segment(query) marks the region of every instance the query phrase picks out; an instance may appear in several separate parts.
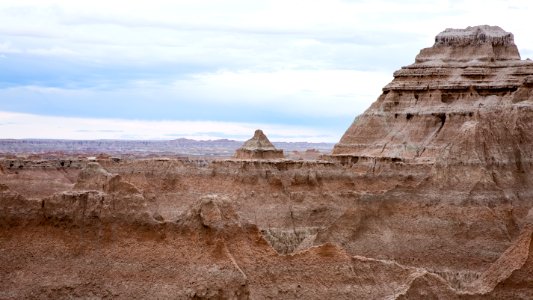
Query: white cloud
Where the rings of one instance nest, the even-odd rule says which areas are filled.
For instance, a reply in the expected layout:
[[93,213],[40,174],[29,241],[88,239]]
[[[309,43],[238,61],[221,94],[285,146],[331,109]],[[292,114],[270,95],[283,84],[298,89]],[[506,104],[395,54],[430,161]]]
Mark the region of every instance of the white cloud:
[[121,139],[168,140],[182,137],[200,140],[227,138],[241,140],[249,138],[253,133],[255,129],[261,128],[268,134],[271,140],[278,141],[337,142],[341,133],[333,132],[309,127],[266,124],[204,121],[150,121],[111,119],[79,118],[58,117],[0,111],[0,138],[22,139],[27,138],[72,139]]
[[68,49],[60,47],[53,47],[51,48],[41,48],[29,49],[25,52],[29,54],[30,54],[46,56],[63,56],[61,57],[70,56],[76,56],[77,54],[75,51]]
[[[356,64],[348,65],[346,53],[351,53],[354,58],[371,59],[364,66],[381,68],[380,60],[386,59],[382,50],[371,56],[372,50],[386,49],[390,55],[397,55],[394,47],[402,47],[401,55],[409,55],[404,59],[397,58],[396,66],[388,63],[388,72],[397,69],[400,63],[411,62],[421,46],[430,46],[434,36],[447,27],[464,27],[469,25],[488,24],[499,25],[515,34],[520,47],[533,49],[533,39],[529,33],[529,13],[533,5],[524,0],[510,2],[502,0],[485,1],[477,0],[463,1],[445,0],[423,1],[412,0],[399,2],[390,0],[360,1],[321,0],[317,1],[248,1],[244,0],[176,1],[91,1],[90,5],[80,1],[14,0],[0,2],[0,42],[9,41],[15,48],[34,52],[38,49],[58,49],[78,54],[86,59],[114,63],[124,61],[139,63],[170,61],[201,63],[232,68],[236,66],[248,69],[283,68],[287,69],[316,67],[333,68],[343,65],[353,68]],[[375,49],[354,48],[355,45],[371,47]]]
[[[345,118],[350,119],[363,112],[381,95],[381,89],[392,79],[392,75],[385,72],[334,70],[284,70],[268,72],[246,71],[223,71],[211,73],[201,73],[178,80],[168,84],[149,80],[136,80],[124,83],[121,87],[113,87],[74,89],[34,85],[18,86],[0,89],[0,104],[15,101],[57,101],[62,104],[61,109],[72,109],[79,112],[81,107],[88,107],[75,101],[91,102],[101,106],[107,103],[123,103],[133,110],[137,110],[139,118],[146,118],[145,105],[138,106],[138,99],[143,99],[157,107],[167,107],[175,109],[189,107],[208,110],[216,106],[221,117],[230,110],[242,108],[242,114],[250,113],[243,110],[255,110],[256,115],[267,108],[269,112],[283,114],[286,122],[291,121],[289,116],[300,117],[311,117],[317,120],[332,118]],[[11,104],[12,110],[19,111],[16,104]],[[269,119],[269,115],[264,115],[260,118],[264,121]]]
[[272,72],[263,72],[241,71],[237,72],[225,71],[215,73],[199,74],[191,78],[176,81],[172,87],[177,93],[208,102],[239,103],[257,104],[275,107],[295,115],[300,114],[318,116],[354,116],[363,112],[380,95],[382,87],[393,78],[384,72],[368,72],[344,70],[283,70]]
[[2,42],[4,43],[0,43],[0,53],[5,54],[19,53],[22,51],[18,50],[20,49],[14,48],[10,42]]

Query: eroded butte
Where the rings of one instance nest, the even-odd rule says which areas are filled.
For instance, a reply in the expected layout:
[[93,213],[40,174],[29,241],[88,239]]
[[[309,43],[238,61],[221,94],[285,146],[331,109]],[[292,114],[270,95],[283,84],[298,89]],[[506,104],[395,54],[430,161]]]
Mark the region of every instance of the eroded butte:
[[3,159],[0,164],[0,298],[81,298],[308,299],[533,299],[533,61],[521,60],[511,34],[497,27],[479,26],[459,30],[450,28],[437,36],[434,46],[421,51],[414,64],[399,69],[373,105],[351,125],[330,155],[320,160],[258,159],[197,160],[179,159],[99,159],[95,162],[85,161]]

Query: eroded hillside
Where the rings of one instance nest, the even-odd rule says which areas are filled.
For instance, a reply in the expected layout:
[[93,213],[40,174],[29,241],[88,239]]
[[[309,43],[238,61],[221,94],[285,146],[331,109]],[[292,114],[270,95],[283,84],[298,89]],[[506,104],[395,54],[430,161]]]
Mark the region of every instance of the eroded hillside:
[[0,163],[0,298],[185,298],[223,299],[306,298],[386,299],[533,298],[532,236],[533,232],[533,62],[520,60],[512,35],[496,27],[481,26],[458,30],[448,30],[438,35],[434,46],[421,51],[413,65],[402,68],[373,105],[347,131],[330,156],[317,160],[263,159],[228,159],[224,160],[160,159],[34,160],[4,159]]

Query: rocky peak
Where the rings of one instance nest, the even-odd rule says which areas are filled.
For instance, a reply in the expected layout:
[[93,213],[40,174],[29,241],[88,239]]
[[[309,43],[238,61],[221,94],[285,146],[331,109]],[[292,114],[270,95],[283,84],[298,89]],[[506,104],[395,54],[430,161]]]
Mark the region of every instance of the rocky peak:
[[466,164],[481,165],[495,162],[519,169],[518,175],[529,172],[527,166],[533,156],[532,114],[533,110],[533,62],[519,59],[519,53],[513,41],[513,35],[495,26],[477,26],[464,29],[448,29],[437,35],[435,44],[431,47],[421,50],[414,64],[402,68],[394,73],[394,80],[385,87],[382,94],[365,113],[358,117],[333,150],[333,155],[400,160],[421,163]]
[[517,48],[514,42],[514,37],[512,33],[508,32],[497,26],[482,25],[480,26],[474,26],[463,29],[455,29],[449,28],[438,34],[435,38],[435,44],[430,48],[423,49],[417,57],[415,62],[420,63],[430,61],[438,61],[449,62],[457,61],[461,62],[477,60],[480,61],[491,61],[520,60],[520,56]]
[[482,25],[478,26],[470,26],[465,29],[455,29],[449,28],[438,34],[435,39],[435,45],[458,46],[466,46],[473,45],[490,44],[494,46],[515,46],[513,34],[505,31],[501,28],[497,26]]
[[283,151],[276,149],[263,132],[262,130],[258,129],[255,132],[253,137],[245,142],[241,148],[236,151],[235,157],[239,159],[272,159],[283,158]]
[[253,137],[245,142],[241,148],[243,149],[254,150],[276,150],[276,149],[266,136],[261,129],[257,129],[255,132]]

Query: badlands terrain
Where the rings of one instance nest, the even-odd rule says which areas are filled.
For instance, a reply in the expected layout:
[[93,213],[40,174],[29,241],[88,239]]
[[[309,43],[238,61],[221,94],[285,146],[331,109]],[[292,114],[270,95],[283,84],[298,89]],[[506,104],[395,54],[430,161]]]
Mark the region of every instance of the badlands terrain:
[[447,30],[437,35],[433,46],[420,51],[412,65],[400,68],[371,107],[354,121],[330,154],[305,159],[276,158],[280,152],[259,132],[233,158],[213,159],[158,157],[153,158],[55,157],[46,159],[7,157],[0,160],[0,299],[40,298],[286,299],[533,299],[533,62],[521,59],[511,34],[498,27],[480,26]]
[[[230,158],[243,143],[239,141],[226,139],[210,140],[197,140],[181,138],[174,140],[67,140],[45,139],[0,139],[0,157],[12,158],[16,157],[43,158],[69,158],[105,155],[116,157],[130,157],[134,158],[157,157],[193,157],[216,158]],[[335,144],[329,143],[285,142],[274,142],[275,146],[285,151],[287,155],[296,157],[308,150],[316,150],[307,152],[330,153]]]

